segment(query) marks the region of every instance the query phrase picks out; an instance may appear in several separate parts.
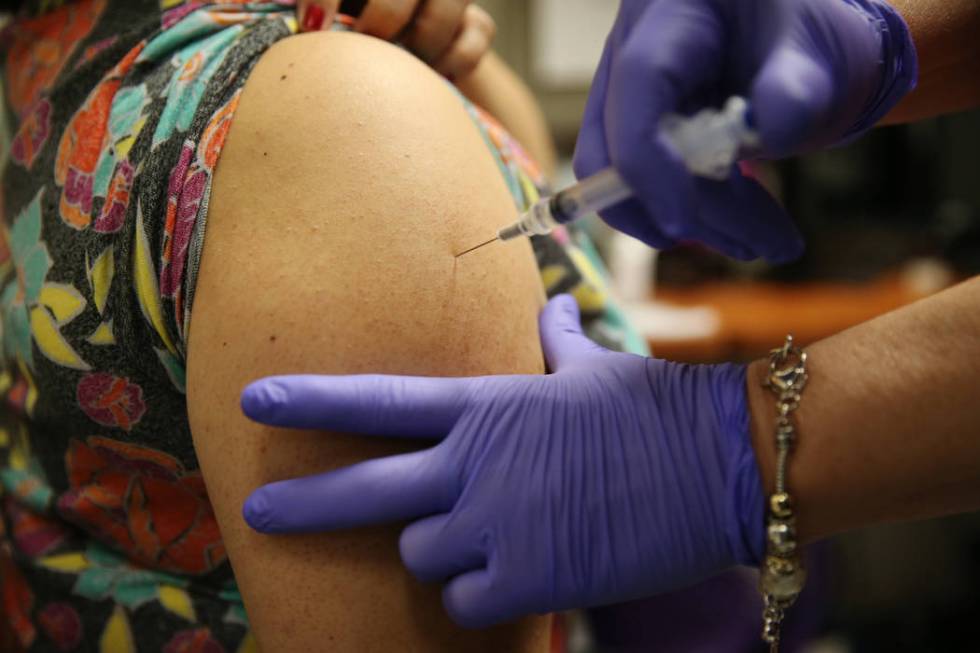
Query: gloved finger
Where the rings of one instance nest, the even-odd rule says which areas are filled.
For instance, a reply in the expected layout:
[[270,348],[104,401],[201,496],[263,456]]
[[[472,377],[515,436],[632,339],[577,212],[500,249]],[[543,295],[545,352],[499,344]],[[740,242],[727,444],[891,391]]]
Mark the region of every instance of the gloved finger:
[[297,0],[296,7],[299,29],[302,32],[317,31],[331,26],[336,15],[340,4],[340,0]]
[[[607,40],[590,89],[573,157],[573,168],[577,178],[582,179],[611,166],[607,148],[604,120],[604,108],[612,59],[615,55],[617,30],[623,29],[619,21],[625,17],[621,14]],[[639,201],[628,200],[601,212],[601,218],[614,228],[638,239],[653,247],[666,248],[675,244],[656,225]]]
[[755,124],[767,154],[773,157],[783,157],[798,151],[826,123],[828,114],[832,111],[834,84],[829,72],[792,42],[788,41],[775,49],[762,67],[752,86],[751,103]]
[[371,35],[389,41],[394,40],[410,22],[418,5],[418,0],[368,0],[361,14],[354,23],[354,29],[359,32]]
[[255,490],[247,499],[243,507],[243,517],[252,528],[263,533],[291,533],[328,531],[412,519],[449,510],[455,501],[455,486],[445,465],[437,464],[430,450],[370,460],[323,474],[271,483]]
[[659,228],[650,215],[643,202],[634,198],[625,201],[600,212],[600,217],[611,227],[637,239],[652,247],[659,249],[668,249],[676,244],[676,239],[668,236]]
[[728,255],[745,260],[761,256],[772,263],[784,263],[798,258],[803,253],[804,243],[802,236],[791,218],[769,193],[758,182],[743,175],[735,169],[732,176],[723,182],[700,178],[696,181],[699,213],[699,233],[694,234],[697,238]]
[[[669,238],[676,239],[684,233],[686,223],[694,219],[696,208],[692,178],[683,161],[659,134],[659,123],[665,113],[678,111],[684,101],[701,87],[715,80],[723,66],[724,31],[713,4],[699,0],[653,3],[644,13],[612,66],[605,108],[605,127],[610,159],[630,186],[657,228]],[[621,228],[614,213],[610,213],[612,227]]]
[[[681,208],[683,219],[669,221],[664,226],[674,241],[696,241],[728,256],[741,260],[751,260],[757,257],[749,240],[742,237],[738,221],[725,216],[730,216],[733,207],[728,207],[729,214],[722,212],[723,228],[718,228],[711,220],[705,220],[705,199],[701,194],[702,189],[714,190],[718,186],[723,186],[728,183],[696,177],[685,172],[677,175],[675,184],[671,186],[678,198],[686,198]],[[737,174],[737,167],[732,165],[733,174]],[[661,193],[668,190],[661,187]],[[669,145],[668,150],[675,156]],[[708,217],[716,217],[709,212]]]
[[605,108],[611,67],[618,54],[619,45],[632,28],[643,9],[636,3],[621,3],[616,20],[608,35],[590,87],[573,157],[573,169],[577,178],[582,179],[610,166],[605,130]]
[[451,514],[442,514],[415,521],[404,529],[400,537],[399,546],[401,557],[405,565],[414,576],[423,582],[440,581],[476,568],[482,568],[487,564],[486,552],[479,545],[479,539],[470,533],[461,532],[459,519]]
[[403,43],[423,60],[430,64],[438,60],[448,49],[459,32],[465,10],[472,0],[424,0],[421,6],[403,38]]
[[478,569],[457,576],[447,583],[443,590],[443,604],[451,619],[459,625],[468,628],[483,628],[524,615],[532,611],[526,596],[522,596],[520,592],[510,592],[501,587],[495,587],[490,572],[486,569]]
[[441,438],[448,433],[466,408],[470,379],[390,376],[381,375],[325,376],[317,375],[294,375],[263,378],[250,384],[241,392],[242,411],[253,420],[276,426],[329,430],[372,435]]
[[675,0],[649,3],[619,51],[611,68],[605,108],[608,141],[611,148],[616,146],[623,136],[640,135],[647,137],[657,129],[660,118],[666,113],[680,111],[684,100],[718,79],[726,59],[725,47],[726,41],[724,24],[715,4],[709,0]]
[[[591,86],[573,156],[573,168],[577,178],[582,179],[611,166],[607,150],[603,120],[604,105],[610,67],[614,46],[611,35],[606,44]],[[646,214],[642,204],[634,200],[628,200],[601,212],[601,216],[610,226],[639,239],[652,247],[665,248],[673,244]]]
[[577,178],[582,179],[608,167],[611,165],[608,155],[603,122],[603,113],[613,47],[611,34],[605,46],[590,88],[573,156],[573,169]]
[[496,24],[488,13],[478,6],[470,4],[466,7],[458,35],[443,56],[434,65],[435,70],[450,79],[458,79],[473,71],[490,48],[496,33]]
[[686,238],[692,222],[696,220],[697,212],[694,179],[678,155],[661,138],[654,138],[645,144],[641,143],[631,150],[621,150],[621,154],[615,158],[614,165],[633,190],[634,198],[601,212],[600,216],[612,227],[636,238],[654,247],[665,249]]
[[579,308],[574,298],[567,294],[560,294],[551,299],[542,310],[539,319],[540,339],[548,368],[554,372],[591,354],[602,353],[607,351],[585,336],[581,328]]

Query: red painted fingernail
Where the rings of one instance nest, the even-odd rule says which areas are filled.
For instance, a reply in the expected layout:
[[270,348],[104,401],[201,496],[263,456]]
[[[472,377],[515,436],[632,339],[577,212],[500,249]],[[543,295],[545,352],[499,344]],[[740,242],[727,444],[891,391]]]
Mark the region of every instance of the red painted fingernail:
[[317,5],[310,5],[307,9],[302,24],[302,26],[305,31],[316,31],[320,29],[323,24],[325,15],[323,9]]

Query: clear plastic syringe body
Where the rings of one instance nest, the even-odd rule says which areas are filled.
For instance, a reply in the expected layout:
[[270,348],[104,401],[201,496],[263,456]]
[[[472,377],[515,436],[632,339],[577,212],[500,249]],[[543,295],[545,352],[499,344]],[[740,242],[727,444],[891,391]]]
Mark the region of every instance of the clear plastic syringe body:
[[505,241],[519,236],[542,235],[546,234],[559,225],[571,222],[590,213],[602,210],[629,197],[633,192],[614,168],[607,168],[582,180],[578,183],[550,197],[539,200],[516,222],[498,231],[498,237]]
[[[729,99],[722,110],[705,109],[690,117],[668,115],[660,122],[660,133],[683,160],[691,174],[721,180],[727,177],[740,152],[757,147],[758,137],[748,124],[748,105],[743,98],[735,96]],[[551,196],[538,201],[514,223],[498,231],[498,239],[505,241],[521,236],[544,235],[559,225],[568,223],[595,212],[601,211],[630,197],[633,192],[615,169],[610,167],[581,180],[576,184]]]

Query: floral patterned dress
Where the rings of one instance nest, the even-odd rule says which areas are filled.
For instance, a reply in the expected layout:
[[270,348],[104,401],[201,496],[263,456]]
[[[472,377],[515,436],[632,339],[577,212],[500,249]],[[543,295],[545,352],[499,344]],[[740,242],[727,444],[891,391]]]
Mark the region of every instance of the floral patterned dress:
[[[186,413],[185,346],[213,171],[248,73],[266,48],[297,31],[292,3],[182,0],[34,0],[0,38],[6,117],[11,139],[3,173],[0,240],[0,301],[2,337],[0,380],[0,649],[7,651],[147,651],[215,653],[256,650],[194,452]],[[628,340],[622,318],[607,301],[601,275],[582,236],[562,230],[533,244],[548,294],[571,291],[580,302],[594,337],[612,345]],[[491,117],[460,97],[497,160],[519,209],[536,200],[543,181],[534,164]]]

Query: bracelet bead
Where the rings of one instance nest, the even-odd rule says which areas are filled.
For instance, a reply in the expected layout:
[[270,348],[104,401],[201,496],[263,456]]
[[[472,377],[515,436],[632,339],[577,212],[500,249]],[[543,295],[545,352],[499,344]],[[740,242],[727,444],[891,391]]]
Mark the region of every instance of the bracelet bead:
[[765,563],[761,572],[760,582],[766,593],[779,602],[786,603],[786,608],[800,592],[805,584],[806,576],[805,568],[794,560],[772,556],[767,556]]
[[778,492],[770,496],[769,503],[769,511],[776,517],[782,519],[787,519],[793,516],[794,512],[794,503],[791,496],[785,492]]
[[785,556],[792,554],[796,551],[797,546],[795,529],[791,524],[784,522],[773,522],[768,527],[768,541],[771,550],[777,554]]

